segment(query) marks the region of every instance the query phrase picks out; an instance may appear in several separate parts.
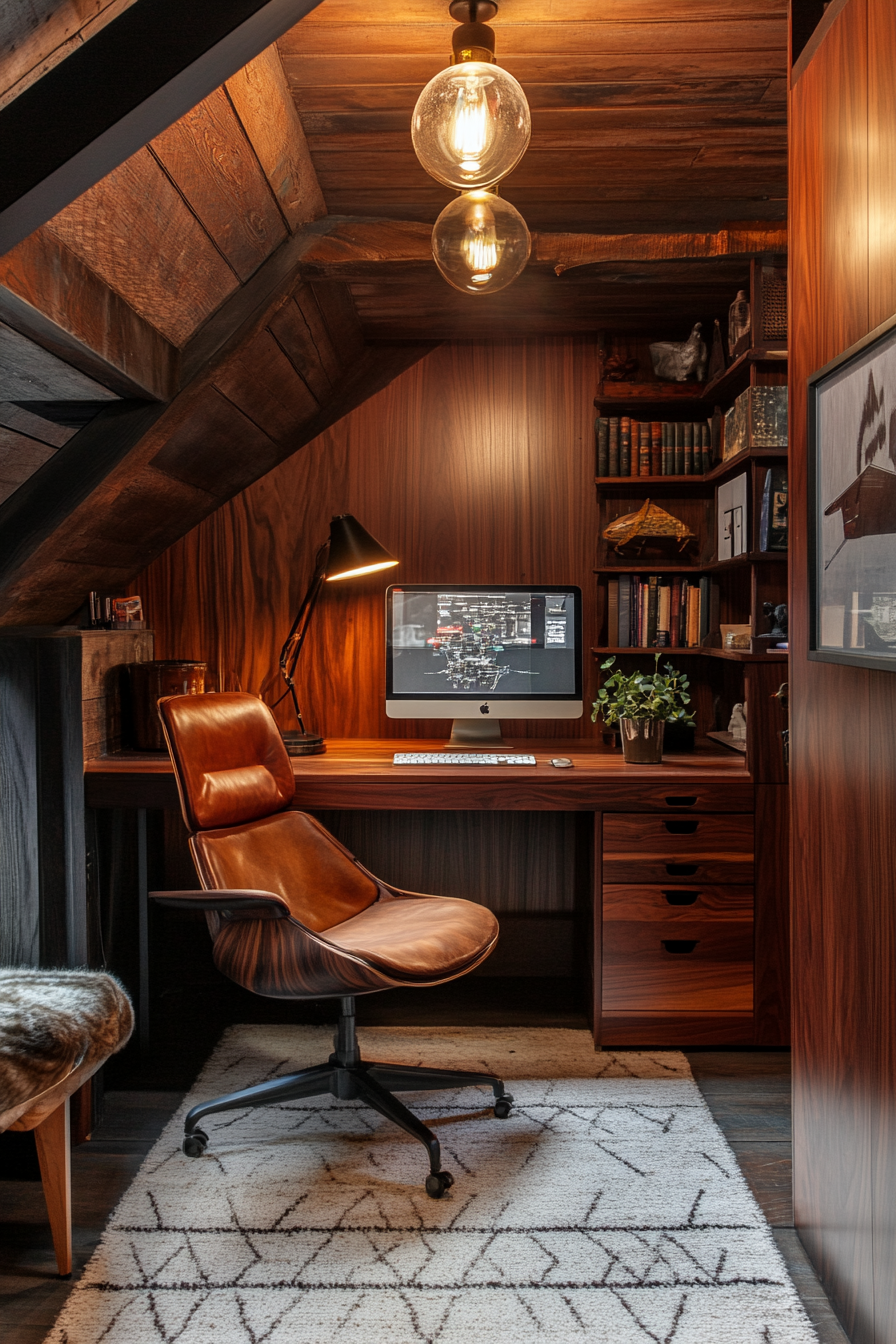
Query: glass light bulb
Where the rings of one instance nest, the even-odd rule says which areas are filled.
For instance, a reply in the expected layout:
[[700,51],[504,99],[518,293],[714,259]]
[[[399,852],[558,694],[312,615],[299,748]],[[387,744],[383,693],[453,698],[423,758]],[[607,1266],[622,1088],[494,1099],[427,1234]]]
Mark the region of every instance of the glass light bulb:
[[462,190],[493,186],[516,166],[528,146],[531,130],[529,107],[522,89],[514,77],[494,64],[473,61],[451,66],[434,77],[419,96],[412,119],[412,139],[415,152],[424,169],[440,183]]
[[433,229],[432,252],[439,271],[452,286],[464,293],[481,294],[498,292],[517,278],[527,264],[531,245],[529,231],[521,215],[509,202],[487,191],[481,190],[462,195],[448,205],[439,216]]

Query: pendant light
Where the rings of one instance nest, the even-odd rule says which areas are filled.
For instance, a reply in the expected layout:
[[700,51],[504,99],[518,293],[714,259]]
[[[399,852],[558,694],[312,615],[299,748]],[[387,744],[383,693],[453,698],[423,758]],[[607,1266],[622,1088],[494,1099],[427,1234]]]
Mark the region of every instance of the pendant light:
[[454,288],[469,294],[491,294],[503,289],[518,277],[527,264],[531,246],[529,231],[520,213],[509,203],[493,192],[478,190],[461,195],[449,204],[438,217],[432,233],[432,253],[439,271]]
[[454,0],[448,11],[459,23],[452,36],[452,64],[429,81],[418,99],[412,119],[412,139],[415,152],[423,168],[439,182],[462,191],[493,186],[519,163],[528,145],[532,126],[526,97],[518,81],[495,64],[495,35],[485,22],[495,16],[498,6],[491,0]]

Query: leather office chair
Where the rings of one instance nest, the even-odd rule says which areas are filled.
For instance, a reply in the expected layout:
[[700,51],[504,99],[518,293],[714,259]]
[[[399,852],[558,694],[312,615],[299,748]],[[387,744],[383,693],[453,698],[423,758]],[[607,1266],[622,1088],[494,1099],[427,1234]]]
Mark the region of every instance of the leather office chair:
[[355,1030],[355,996],[397,987],[438,985],[468,973],[488,956],[498,940],[498,923],[489,909],[469,901],[410,893],[391,887],[373,876],[311,816],[289,808],[296,789],[291,764],[270,709],[249,694],[222,693],[162,698],[159,708],[202,891],[150,893],[162,905],[205,910],[218,969],[244,988],[267,997],[292,999],[340,997],[341,1005],[333,1052],[326,1063],[197,1105],[185,1117],[184,1153],[199,1157],[209,1141],[199,1122],[213,1113],[330,1093],[342,1099],[359,1098],[422,1142],[429,1152],[428,1194],[438,1199],[454,1180],[440,1168],[439,1140],[392,1092],[483,1085],[493,1088],[495,1116],[506,1118],[513,1102],[500,1079],[485,1074],[361,1061]]

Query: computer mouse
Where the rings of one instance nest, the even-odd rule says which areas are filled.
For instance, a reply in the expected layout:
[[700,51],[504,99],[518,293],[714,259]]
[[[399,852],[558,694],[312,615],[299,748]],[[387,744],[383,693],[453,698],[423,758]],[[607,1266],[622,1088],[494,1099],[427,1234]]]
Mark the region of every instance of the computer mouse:
[[564,768],[568,768],[573,767],[573,761],[567,757],[558,757],[556,758],[552,758],[550,763],[555,767]]

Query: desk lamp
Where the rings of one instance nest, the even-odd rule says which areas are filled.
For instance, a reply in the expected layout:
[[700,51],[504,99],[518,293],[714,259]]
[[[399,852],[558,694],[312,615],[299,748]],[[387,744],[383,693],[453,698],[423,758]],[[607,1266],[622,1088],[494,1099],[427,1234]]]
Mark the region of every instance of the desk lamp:
[[298,732],[290,731],[282,733],[289,755],[319,754],[325,750],[323,737],[306,731],[294,685],[294,676],[314,609],[324,583],[355,577],[392,567],[399,563],[348,513],[331,519],[329,537],[318,550],[313,575],[280,655],[279,667],[287,688],[276,704],[288,694],[291,698],[299,728]]

